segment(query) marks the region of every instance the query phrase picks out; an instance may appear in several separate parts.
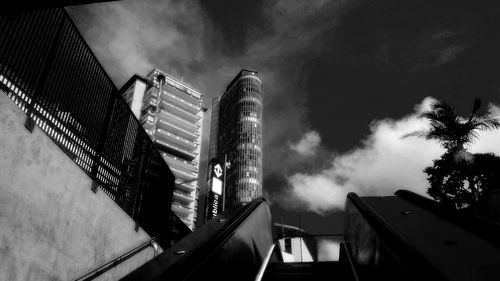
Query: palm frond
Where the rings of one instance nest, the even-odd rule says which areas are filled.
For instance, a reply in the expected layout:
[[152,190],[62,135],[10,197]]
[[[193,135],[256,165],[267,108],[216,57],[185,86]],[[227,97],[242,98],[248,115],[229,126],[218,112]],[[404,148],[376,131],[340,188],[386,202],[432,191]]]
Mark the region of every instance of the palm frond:
[[402,139],[410,137],[415,137],[426,138],[428,131],[426,130],[418,130],[402,135],[404,136],[401,136]]
[[431,110],[421,113],[418,117],[429,120],[429,129],[417,131],[404,135],[402,138],[412,136],[423,137],[429,140],[437,140],[447,149],[457,150],[462,149],[479,138],[479,131],[496,129],[500,128],[500,119],[492,115],[491,111],[477,112],[481,107],[481,100],[475,99],[472,112],[468,119],[459,116],[453,107],[449,104],[444,102],[438,101],[431,104]]
[[469,118],[469,121],[475,116],[477,111],[481,108],[482,103],[480,99],[479,98],[475,98],[474,101],[473,108]]

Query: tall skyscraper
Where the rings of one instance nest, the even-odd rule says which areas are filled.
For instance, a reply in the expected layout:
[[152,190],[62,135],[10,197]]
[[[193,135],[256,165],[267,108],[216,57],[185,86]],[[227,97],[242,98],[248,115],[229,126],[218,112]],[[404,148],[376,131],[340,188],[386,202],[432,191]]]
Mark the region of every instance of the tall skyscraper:
[[243,205],[262,195],[262,82],[257,72],[243,69],[236,76],[228,85],[224,94],[213,100],[209,152],[209,160],[215,158],[224,164],[224,159],[232,164],[226,172],[225,193],[225,208]]
[[134,114],[139,120],[155,144],[176,178],[173,194],[172,209],[189,228],[193,229],[197,218],[198,198],[199,191],[198,184],[199,162],[203,113],[202,104],[202,94],[186,84],[157,69],[153,69],[146,77],[135,75],[122,87],[120,91]]

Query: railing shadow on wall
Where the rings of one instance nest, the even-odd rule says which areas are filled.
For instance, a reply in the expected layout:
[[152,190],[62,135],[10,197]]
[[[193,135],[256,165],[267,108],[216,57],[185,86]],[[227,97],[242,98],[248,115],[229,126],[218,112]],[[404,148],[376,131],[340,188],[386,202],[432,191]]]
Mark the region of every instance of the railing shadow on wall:
[[31,131],[35,124],[53,140],[93,181],[92,190],[101,189],[119,205],[136,223],[136,228],[141,227],[150,235],[158,238],[162,247],[166,248],[171,245],[172,226],[177,219],[170,210],[174,181],[174,176],[148,136],[122,97],[118,94],[118,90],[104,70],[64,9],[63,8],[32,11],[0,16],[0,86],[7,94],[27,115],[26,126]]

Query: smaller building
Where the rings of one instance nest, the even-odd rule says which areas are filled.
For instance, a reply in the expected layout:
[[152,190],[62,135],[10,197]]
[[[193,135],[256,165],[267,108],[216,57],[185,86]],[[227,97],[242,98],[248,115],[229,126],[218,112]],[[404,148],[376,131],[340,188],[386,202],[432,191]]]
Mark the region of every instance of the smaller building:
[[135,75],[119,90],[121,94],[154,143],[175,177],[175,184],[173,192],[172,210],[190,229],[194,229],[197,218],[198,199],[199,189],[198,184],[199,164],[201,145],[202,123],[204,110],[202,106],[202,94],[185,83],[158,69],[153,69],[146,77]]
[[316,239],[303,230],[297,227],[289,225],[275,223],[273,224],[274,232],[277,236],[284,263],[285,262],[313,262],[318,260],[317,245]]

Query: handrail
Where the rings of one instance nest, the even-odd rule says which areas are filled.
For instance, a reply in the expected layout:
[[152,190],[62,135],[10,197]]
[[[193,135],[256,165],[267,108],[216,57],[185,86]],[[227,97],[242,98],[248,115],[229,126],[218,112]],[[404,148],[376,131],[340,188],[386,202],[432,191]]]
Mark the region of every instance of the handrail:
[[261,281],[263,276],[265,272],[270,259],[273,252],[276,244],[272,244],[266,255],[264,260],[260,267],[255,279],[255,281]]
[[[348,269],[351,270],[348,272],[352,273],[352,277],[353,281],[359,281],[359,278],[355,268],[354,263],[352,259],[352,257],[348,248],[348,245],[345,243],[341,243],[340,246],[340,252],[344,252],[345,258],[346,259],[345,261],[349,267]],[[341,254],[342,253],[339,253],[339,259]]]
[[468,212],[463,210],[458,210],[445,206],[438,202],[407,190],[399,190],[395,192],[398,197],[422,207],[430,211],[437,216],[473,233],[481,237],[497,247],[500,248],[500,240],[497,238],[500,237],[500,224],[495,222]]
[[211,258],[232,236],[237,230],[240,225],[266,200],[262,197],[256,199],[244,206],[237,209],[231,209],[221,214],[204,225],[199,229],[175,244],[156,258],[148,262],[123,278],[122,281],[129,280],[185,280],[189,278]]
[[132,249],[116,258],[97,267],[77,278],[73,281],[85,281],[92,280],[114,267],[127,260],[136,254],[140,252],[150,246],[152,246],[156,253],[158,245],[157,244],[157,238],[151,238],[146,242]]
[[375,233],[382,243],[386,245],[397,257],[403,266],[411,270],[412,273],[424,279],[441,280],[445,280],[444,276],[403,237],[380,216],[365,202],[358,196],[352,192],[347,195],[347,199],[353,204]]

